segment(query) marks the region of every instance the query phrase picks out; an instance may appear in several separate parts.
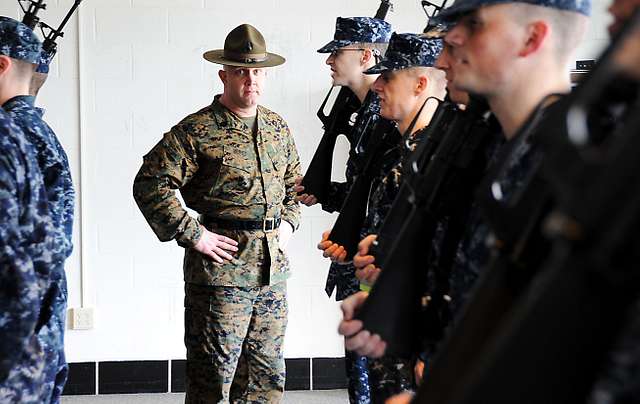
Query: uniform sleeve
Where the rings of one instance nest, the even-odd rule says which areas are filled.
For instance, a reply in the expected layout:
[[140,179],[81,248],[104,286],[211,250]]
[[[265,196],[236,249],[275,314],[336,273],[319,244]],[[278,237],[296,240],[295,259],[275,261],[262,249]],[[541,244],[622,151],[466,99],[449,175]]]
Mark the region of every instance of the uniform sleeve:
[[298,152],[293,137],[290,133],[289,129],[287,127],[288,146],[288,161],[284,179],[285,183],[285,196],[283,202],[282,220],[285,220],[291,224],[295,230],[299,227],[300,217],[300,209],[299,204],[295,201],[296,193],[293,189],[295,185],[295,179],[301,176],[301,167]]
[[133,188],[134,198],[145,218],[157,236],[162,241],[168,241],[174,239],[183,247],[193,247],[199,240],[202,232],[199,222],[188,214],[174,192],[188,183],[198,169],[197,160],[197,154],[191,138],[178,127],[174,127],[144,158],[143,164],[135,178]]
[[15,365],[29,340],[33,336],[40,309],[40,290],[33,262],[26,248],[28,243],[21,239],[20,222],[21,213],[20,200],[20,187],[17,178],[19,159],[16,152],[12,157],[3,149],[0,158],[0,342],[0,382],[6,380],[10,371]]

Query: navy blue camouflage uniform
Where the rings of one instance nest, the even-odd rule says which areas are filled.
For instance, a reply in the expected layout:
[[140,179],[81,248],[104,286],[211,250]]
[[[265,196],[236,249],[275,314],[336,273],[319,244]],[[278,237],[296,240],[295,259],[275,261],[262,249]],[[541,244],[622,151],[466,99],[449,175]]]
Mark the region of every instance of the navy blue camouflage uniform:
[[[403,162],[416,147],[419,142],[423,140],[426,127],[418,130],[407,139],[403,139],[401,134],[396,131],[397,146],[387,151],[381,159],[379,173],[372,183],[365,222],[361,231],[361,238],[378,232],[395,199],[399,192],[402,182]],[[390,43],[383,59],[377,64],[365,72],[365,74],[374,74],[415,67],[432,67],[440,53],[442,49],[442,41],[438,39],[430,39],[414,34],[400,34],[394,33],[391,37]],[[414,358],[406,358],[386,355],[381,358],[369,360],[369,376],[371,388],[372,403],[383,403],[392,396],[405,391],[412,391],[415,387],[415,381],[413,376]],[[408,147],[403,146],[405,140]]]
[[[50,284],[45,296],[46,308],[47,312],[43,314],[43,324],[38,334],[45,356],[44,396],[49,397],[45,402],[58,403],[66,381],[68,369],[64,352],[64,336],[67,299],[67,287],[64,263],[72,251],[72,231],[74,207],[74,192],[67,155],[52,129],[42,120],[43,110],[35,107],[35,96],[21,95],[6,101],[2,106],[17,125],[21,128],[27,139],[34,147],[37,154],[37,161],[43,176],[55,237],[55,244],[51,252],[53,261],[50,273]],[[27,44],[38,40],[33,35],[19,36],[14,33],[31,30],[17,21],[7,18],[1,18],[0,25],[7,27],[0,37],[3,44],[12,41]],[[41,72],[51,59],[46,52],[41,52],[36,62]],[[18,60],[33,62],[30,58],[14,54],[7,51],[7,55]]]
[[0,403],[42,403],[47,401],[43,389],[44,367],[44,356],[36,331],[42,324],[44,294],[48,287],[54,241],[43,178],[37,163],[35,149],[25,140],[24,135],[5,112],[0,108],[0,326]]
[[[347,134],[350,144],[349,158],[346,164],[346,182],[331,182],[327,200],[322,206],[323,210],[330,212],[335,212],[340,210],[353,183],[357,170],[358,159],[364,154],[367,142],[380,118],[379,114],[380,108],[378,96],[374,92],[369,91],[362,104],[351,133]],[[337,17],[336,28],[333,40],[318,50],[319,53],[330,53],[346,46],[355,44],[388,43],[391,33],[391,25],[385,21],[367,17],[355,17],[347,18]],[[345,361],[350,403],[354,404],[365,404],[370,402],[370,391],[368,375],[368,359],[354,352],[345,350]],[[355,271],[353,267],[332,263],[329,270],[325,290],[330,297],[336,289],[336,300],[342,300],[359,291],[359,282],[355,276]]]

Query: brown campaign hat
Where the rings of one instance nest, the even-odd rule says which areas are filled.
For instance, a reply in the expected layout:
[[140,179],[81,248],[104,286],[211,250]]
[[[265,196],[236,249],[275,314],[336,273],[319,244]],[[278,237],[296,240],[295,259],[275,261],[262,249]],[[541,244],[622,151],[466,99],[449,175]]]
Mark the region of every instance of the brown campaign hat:
[[248,24],[242,24],[231,31],[227,36],[225,40],[224,49],[212,50],[205,52],[202,56],[209,62],[225,65],[241,67],[253,67],[253,68],[278,66],[284,63],[285,59],[279,55],[267,52],[264,38],[260,32],[254,27]]

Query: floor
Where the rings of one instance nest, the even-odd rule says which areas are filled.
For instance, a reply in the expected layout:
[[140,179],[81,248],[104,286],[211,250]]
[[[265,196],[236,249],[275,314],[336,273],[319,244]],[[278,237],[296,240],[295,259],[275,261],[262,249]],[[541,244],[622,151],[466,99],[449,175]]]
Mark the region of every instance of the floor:
[[[182,404],[184,401],[184,394],[151,394],[129,395],[111,395],[89,396],[66,396],[62,398],[62,404]],[[346,390],[330,390],[326,391],[294,391],[286,392],[282,404],[344,404],[348,402],[348,398]]]

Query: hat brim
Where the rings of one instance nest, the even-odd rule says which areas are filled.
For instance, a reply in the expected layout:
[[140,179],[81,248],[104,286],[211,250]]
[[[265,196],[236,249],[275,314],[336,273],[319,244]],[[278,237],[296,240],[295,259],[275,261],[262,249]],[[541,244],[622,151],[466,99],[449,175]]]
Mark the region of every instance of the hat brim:
[[383,60],[370,68],[364,71],[363,74],[371,75],[374,74],[380,74],[386,71],[399,70],[403,69],[403,67],[395,65],[390,61],[386,60]]
[[352,41],[344,40],[333,40],[321,48],[316,51],[319,53],[330,53],[336,50],[352,44],[353,43]]
[[453,23],[464,14],[468,13],[477,9],[483,6],[496,4],[501,2],[497,1],[494,2],[477,3],[473,2],[462,2],[462,4],[455,4],[441,11],[435,16],[430,20],[430,23],[446,25],[447,27]]
[[216,50],[211,50],[204,53],[202,58],[212,63],[237,67],[248,67],[253,68],[272,67],[281,65],[285,63],[286,59],[279,55],[271,53],[267,53],[267,57],[264,61],[256,62],[244,62],[231,59],[225,58],[223,49]]

